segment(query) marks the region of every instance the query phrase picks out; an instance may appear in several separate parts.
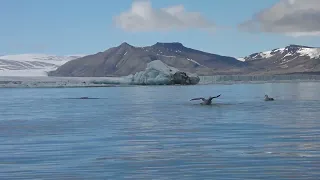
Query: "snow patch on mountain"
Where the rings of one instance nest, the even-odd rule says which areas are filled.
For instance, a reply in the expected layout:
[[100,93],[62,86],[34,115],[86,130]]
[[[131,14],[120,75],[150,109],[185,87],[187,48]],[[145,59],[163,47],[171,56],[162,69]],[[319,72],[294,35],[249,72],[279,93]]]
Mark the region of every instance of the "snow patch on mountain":
[[194,60],[189,58],[187,58],[187,60],[196,64],[202,66],[201,64]]
[[245,62],[245,58],[241,57],[239,58],[235,58],[240,61]]
[[265,51],[267,52],[263,52],[259,54],[261,57],[262,58],[269,58],[273,56],[271,53],[273,51]]
[[298,50],[297,53],[298,53],[302,56],[309,56],[311,59],[318,58],[320,57],[320,48],[302,48]]

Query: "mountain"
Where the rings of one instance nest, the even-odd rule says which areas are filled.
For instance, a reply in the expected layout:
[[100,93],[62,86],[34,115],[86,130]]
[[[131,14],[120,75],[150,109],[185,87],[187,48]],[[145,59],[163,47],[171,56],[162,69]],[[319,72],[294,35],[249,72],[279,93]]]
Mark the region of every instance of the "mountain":
[[76,76],[80,77],[91,76],[124,76],[144,70],[149,62],[156,60],[160,60],[170,66],[180,69],[181,71],[185,71],[201,75],[220,74],[241,73],[241,70],[245,68],[247,64],[246,62],[242,62],[232,57],[217,55],[185,47],[183,44],[177,42],[169,43],[159,43],[159,42],[151,46],[141,47],[133,46],[127,43],[123,43],[117,47],[113,47],[103,52],[100,52],[96,54],[86,56],[75,60],[70,61],[61,66],[56,70],[49,73],[50,76]]
[[58,56],[55,55],[37,54],[21,54],[17,55],[8,55],[0,56],[0,75],[3,76],[46,76],[47,72],[55,70],[60,66],[71,60],[73,60],[82,57],[83,55]]
[[320,48],[312,47],[297,45],[290,45],[286,47],[274,49],[270,51],[261,52],[252,54],[243,58],[239,58],[237,59],[248,63],[249,66],[253,68],[252,74],[281,74],[304,73],[320,73]]
[[124,76],[145,70],[149,62],[156,60],[160,60],[169,66],[174,67],[186,72],[195,73],[199,75],[264,75],[287,74],[320,74],[320,48],[297,45],[289,45],[283,48],[279,48],[268,51],[255,53],[241,58],[236,58],[209,53],[186,47],[182,44],[177,42],[169,43],[161,43],[159,42],[153,45],[144,47],[136,47],[124,42],[119,46],[110,48],[105,51],[90,55],[81,55],[61,56],[41,54],[25,54],[0,56],[0,76],[60,76],[79,77],[118,76]]

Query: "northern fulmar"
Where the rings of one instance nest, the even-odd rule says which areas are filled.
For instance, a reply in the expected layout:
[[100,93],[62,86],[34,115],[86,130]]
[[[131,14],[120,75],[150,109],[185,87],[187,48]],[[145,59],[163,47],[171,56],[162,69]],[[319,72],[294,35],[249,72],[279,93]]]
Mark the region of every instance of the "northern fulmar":
[[189,101],[197,100],[201,100],[204,101],[199,104],[204,105],[211,105],[212,103],[212,99],[217,98],[221,96],[221,93],[220,95],[213,97],[210,96],[208,99],[206,99],[202,97],[198,98],[194,98]]
[[271,98],[267,96],[269,95],[265,95],[265,99],[263,100],[268,101],[274,101],[274,98]]

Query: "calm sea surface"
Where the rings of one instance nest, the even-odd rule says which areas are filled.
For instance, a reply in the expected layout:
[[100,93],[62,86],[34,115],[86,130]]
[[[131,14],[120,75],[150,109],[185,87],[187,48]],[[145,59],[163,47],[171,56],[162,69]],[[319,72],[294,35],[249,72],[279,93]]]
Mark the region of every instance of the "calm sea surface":
[[[223,85],[124,87],[94,88],[56,88],[20,89],[0,89],[0,179],[151,179],[292,179],[320,179],[320,83],[279,83],[277,84],[247,84]],[[222,93],[213,106],[201,106],[199,101],[188,101],[192,98],[214,96]],[[275,102],[263,102],[265,93],[275,98]],[[86,96],[101,99],[71,99]]]

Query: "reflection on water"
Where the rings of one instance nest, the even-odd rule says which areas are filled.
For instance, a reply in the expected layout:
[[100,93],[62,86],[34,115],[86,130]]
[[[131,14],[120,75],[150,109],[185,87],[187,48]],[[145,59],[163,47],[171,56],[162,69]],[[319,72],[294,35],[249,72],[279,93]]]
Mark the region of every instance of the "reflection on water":
[[[317,91],[320,87],[319,83],[298,83],[270,84],[205,85],[189,86],[128,87],[52,89],[1,89],[0,106],[0,179],[122,179],[126,178],[137,179],[316,179],[320,176],[320,120],[320,95]],[[211,106],[199,105],[200,101],[189,102],[190,98],[212,96],[222,94]],[[263,102],[264,94],[275,97],[276,101]],[[82,100],[69,98],[89,97],[98,98]]]

